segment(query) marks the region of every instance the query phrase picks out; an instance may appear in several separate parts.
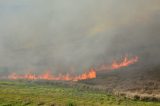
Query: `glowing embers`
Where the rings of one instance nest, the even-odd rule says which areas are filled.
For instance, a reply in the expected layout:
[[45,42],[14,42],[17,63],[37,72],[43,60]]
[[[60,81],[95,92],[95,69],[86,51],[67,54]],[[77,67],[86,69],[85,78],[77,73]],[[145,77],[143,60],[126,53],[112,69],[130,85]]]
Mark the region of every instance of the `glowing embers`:
[[36,80],[38,79],[49,80],[58,80],[71,81],[75,81],[89,79],[96,78],[96,71],[94,69],[90,69],[89,72],[84,73],[80,75],[76,76],[69,74],[64,75],[60,74],[56,76],[50,73],[52,72],[48,71],[43,74],[37,75],[31,73],[27,74],[20,75],[20,74],[13,73],[8,76],[8,78],[13,80],[20,79]]

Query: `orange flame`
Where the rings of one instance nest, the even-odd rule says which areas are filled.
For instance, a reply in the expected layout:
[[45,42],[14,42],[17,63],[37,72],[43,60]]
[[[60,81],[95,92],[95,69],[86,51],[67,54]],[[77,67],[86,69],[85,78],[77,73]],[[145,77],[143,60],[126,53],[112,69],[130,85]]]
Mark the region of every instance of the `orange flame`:
[[104,65],[104,64],[97,68],[98,71],[105,70],[111,70],[118,69],[124,67],[126,67],[137,62],[138,62],[138,57],[136,56],[129,59],[128,56],[126,56],[121,60],[123,61],[112,61],[114,62],[110,65]]
[[35,80],[39,79],[48,80],[59,80],[72,81],[76,81],[90,79],[96,78],[96,74],[96,70],[99,71],[106,70],[113,70],[118,69],[124,67],[126,67],[137,62],[138,62],[138,57],[136,56],[129,59],[128,56],[126,56],[120,61],[112,61],[114,62],[110,65],[101,65],[100,67],[96,67],[96,69],[92,68],[88,71],[90,72],[81,73],[83,74],[76,76],[69,74],[68,73],[64,75],[60,74],[56,76],[52,74],[51,75],[51,71],[47,71],[46,73],[38,75],[32,74],[32,73],[21,75],[14,73],[11,74],[7,77],[10,79],[16,80],[17,79],[22,79]]
[[19,75],[15,73],[13,73],[7,77],[10,79],[16,80],[17,79],[22,79],[35,80],[39,79],[50,80],[60,80],[71,81],[75,81],[89,79],[96,78],[96,71],[93,69],[89,69],[91,70],[87,73],[84,73],[78,76],[73,76],[69,74],[64,75],[60,74],[57,76],[52,75],[50,72],[51,71],[47,71],[46,73],[40,75],[36,75],[29,73],[30,74]]
[[129,57],[124,57],[124,58],[120,63],[115,61],[113,62],[111,67],[113,68],[111,69],[119,69],[119,68],[128,66],[137,62],[138,61],[138,57],[136,56],[130,59],[127,58]]

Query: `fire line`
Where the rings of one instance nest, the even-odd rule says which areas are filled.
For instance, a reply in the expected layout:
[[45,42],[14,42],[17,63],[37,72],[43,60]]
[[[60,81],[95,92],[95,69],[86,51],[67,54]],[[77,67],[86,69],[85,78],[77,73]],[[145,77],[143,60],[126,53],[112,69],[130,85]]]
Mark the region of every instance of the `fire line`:
[[107,65],[102,65],[98,67],[94,68],[92,68],[87,72],[80,74],[82,75],[77,75],[77,76],[69,74],[69,73],[64,75],[60,74],[58,75],[54,75],[49,71],[45,72],[44,74],[36,75],[31,73],[25,74],[20,75],[20,74],[15,73],[11,73],[11,74],[7,76],[8,78],[14,80],[21,79],[36,80],[40,79],[45,80],[57,80],[72,81],[76,81],[90,79],[96,78],[97,73],[96,72],[98,71],[113,70],[119,69],[123,67],[126,67],[137,62],[138,62],[138,58],[139,57],[135,56],[131,58],[128,58],[128,56],[126,56],[120,61],[115,61],[115,60],[111,63],[113,64]]

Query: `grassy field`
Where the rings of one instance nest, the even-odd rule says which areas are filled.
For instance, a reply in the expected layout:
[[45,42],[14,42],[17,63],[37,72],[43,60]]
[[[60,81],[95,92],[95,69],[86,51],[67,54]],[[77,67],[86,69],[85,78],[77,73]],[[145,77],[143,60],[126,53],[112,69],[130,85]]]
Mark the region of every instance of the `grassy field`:
[[105,94],[106,93],[92,91],[79,89],[77,88],[62,87],[62,86],[42,84],[33,83],[25,81],[20,81],[22,82],[16,81],[0,81],[0,106],[160,106],[160,103],[156,102],[151,102],[135,101],[122,98],[120,98]]

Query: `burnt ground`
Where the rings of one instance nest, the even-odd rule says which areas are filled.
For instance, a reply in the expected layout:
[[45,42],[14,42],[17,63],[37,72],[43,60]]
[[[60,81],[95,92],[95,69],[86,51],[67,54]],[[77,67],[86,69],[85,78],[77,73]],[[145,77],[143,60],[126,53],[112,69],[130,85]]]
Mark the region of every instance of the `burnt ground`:
[[97,72],[97,77],[98,78],[89,80],[81,81],[79,82],[94,86],[96,86],[100,89],[102,89],[108,92],[111,92],[116,95],[120,95],[133,99],[139,99],[149,101],[147,100],[156,101],[160,101],[160,67],[158,66],[153,67],[151,68],[146,66],[145,68],[135,68],[135,66],[129,66],[131,67],[126,67],[121,69],[110,71],[105,70],[100,72]]

